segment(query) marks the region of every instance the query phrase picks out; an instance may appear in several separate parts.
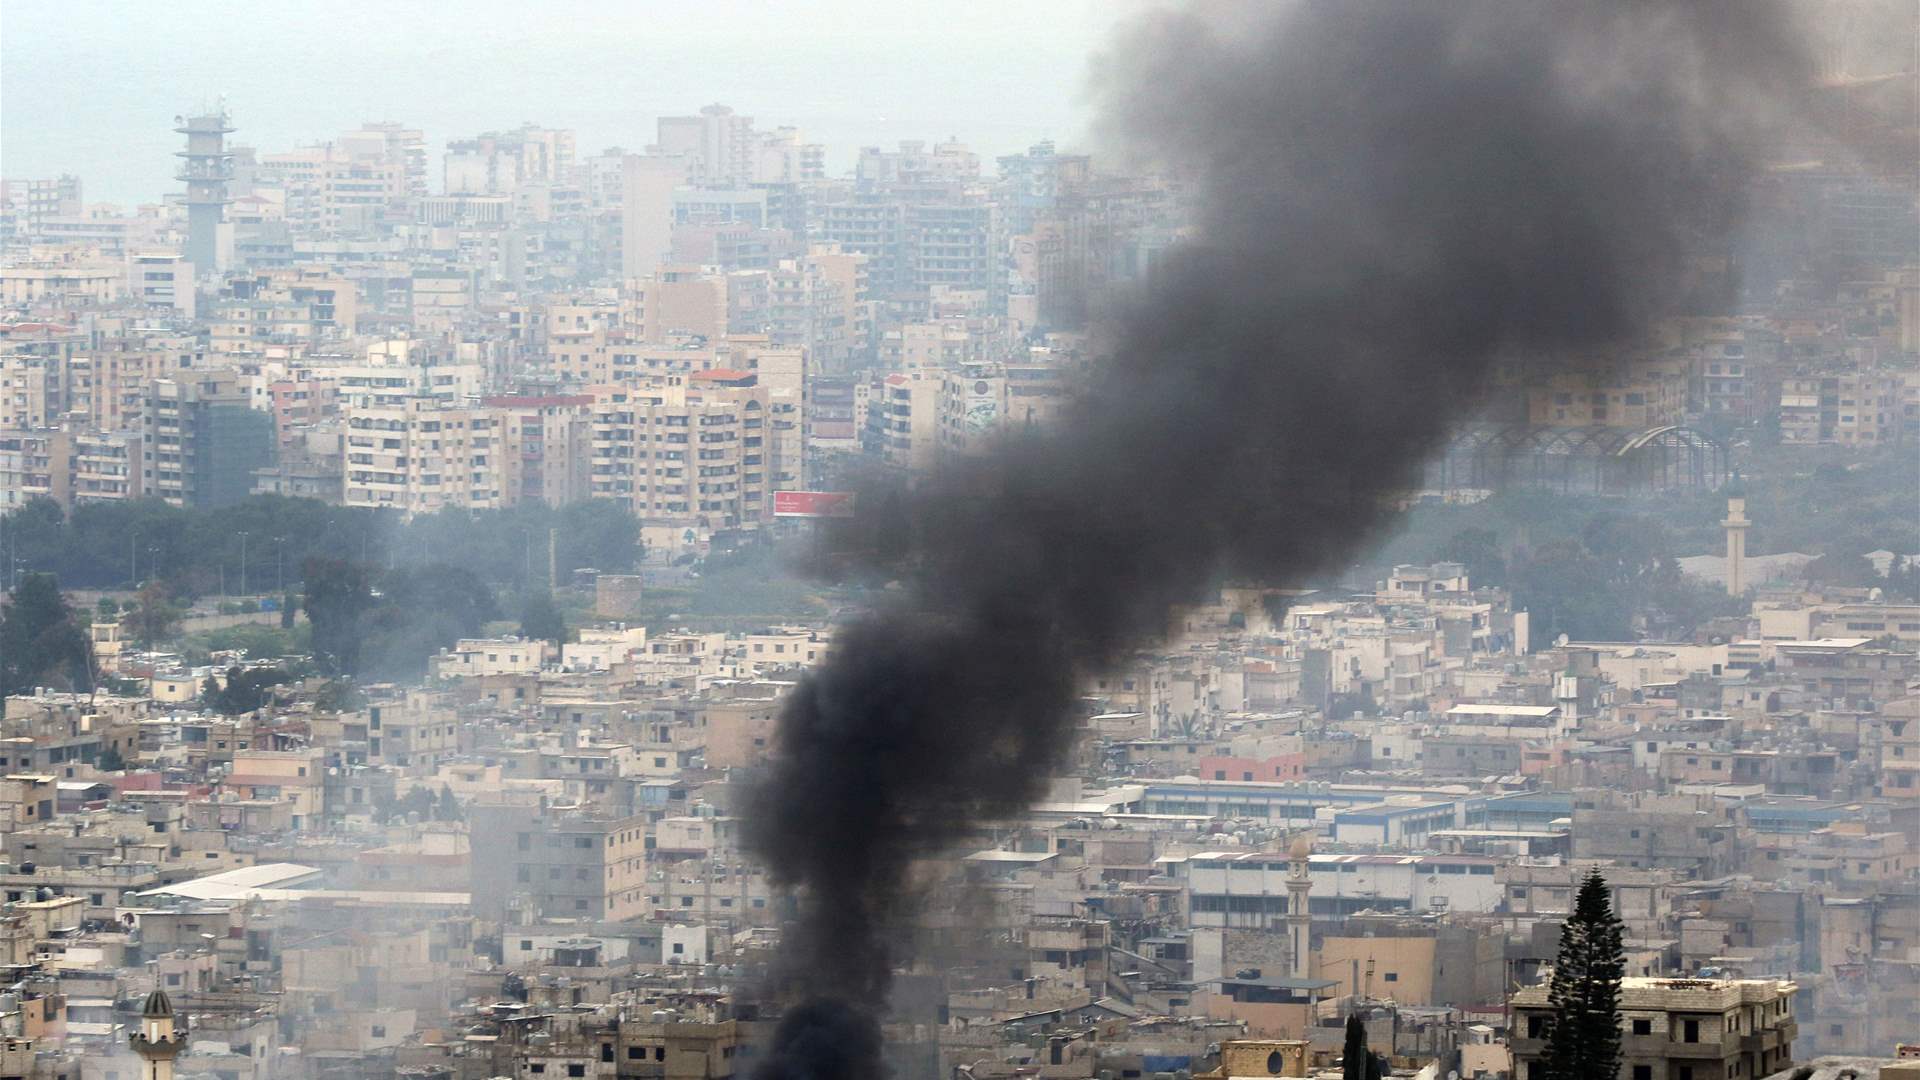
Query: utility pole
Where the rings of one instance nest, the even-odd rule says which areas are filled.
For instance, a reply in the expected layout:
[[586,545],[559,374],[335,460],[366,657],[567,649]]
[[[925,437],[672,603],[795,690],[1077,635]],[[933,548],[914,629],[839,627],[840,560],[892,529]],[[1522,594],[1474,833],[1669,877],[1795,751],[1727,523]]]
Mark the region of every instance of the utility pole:
[[548,539],[548,587],[550,592],[557,588],[557,528],[550,528]]
[[246,567],[247,561],[247,541],[249,534],[246,530],[238,533],[240,540],[240,594],[243,598],[248,595]]

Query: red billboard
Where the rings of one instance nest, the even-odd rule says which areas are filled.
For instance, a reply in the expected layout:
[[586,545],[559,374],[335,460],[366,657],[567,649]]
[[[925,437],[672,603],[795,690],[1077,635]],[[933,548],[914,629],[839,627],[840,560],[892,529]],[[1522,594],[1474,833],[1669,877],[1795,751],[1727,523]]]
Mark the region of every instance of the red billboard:
[[799,491],[775,491],[774,496],[773,511],[775,517],[802,518],[838,518],[849,517],[853,514],[854,492]]

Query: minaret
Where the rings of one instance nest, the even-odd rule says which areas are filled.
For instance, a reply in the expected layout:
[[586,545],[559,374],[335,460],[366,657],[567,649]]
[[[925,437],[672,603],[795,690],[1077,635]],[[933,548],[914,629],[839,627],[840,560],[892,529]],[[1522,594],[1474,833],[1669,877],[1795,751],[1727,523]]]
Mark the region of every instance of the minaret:
[[1286,918],[1290,947],[1290,977],[1297,980],[1310,979],[1311,957],[1309,897],[1311,888],[1309,857],[1311,852],[1311,844],[1308,834],[1302,832],[1293,841],[1289,851],[1289,870],[1286,886],[1288,894],[1288,906]]
[[1725,582],[1728,594],[1737,597],[1745,592],[1744,565],[1746,546],[1746,533],[1752,524],[1744,513],[1745,490],[1736,473],[1725,489],[1728,496],[1728,515],[1721,523],[1726,532],[1726,563]]
[[174,1080],[174,1058],[185,1048],[187,1041],[186,1025],[182,1023],[177,1031],[172,1006],[164,991],[156,989],[148,995],[142,1010],[140,1031],[130,1037],[132,1048],[144,1061],[143,1080]]
[[186,184],[185,204],[188,212],[188,233],[185,254],[197,277],[217,272],[218,229],[224,218],[224,209],[228,202],[228,181],[232,179],[232,154],[224,148],[224,137],[233,131],[223,106],[196,117],[176,117],[176,132],[186,136],[186,149],[175,154],[183,160],[177,178]]

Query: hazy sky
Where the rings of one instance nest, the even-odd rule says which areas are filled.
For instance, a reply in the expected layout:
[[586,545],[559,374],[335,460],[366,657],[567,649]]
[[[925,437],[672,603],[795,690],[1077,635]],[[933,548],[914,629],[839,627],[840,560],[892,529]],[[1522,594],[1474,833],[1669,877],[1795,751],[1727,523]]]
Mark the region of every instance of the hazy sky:
[[1072,144],[1084,132],[1086,60],[1131,3],[1066,0],[953,4],[871,0],[789,3],[708,0],[620,3],[506,2],[502,0],[275,2],[108,3],[97,0],[0,0],[0,165],[6,176],[37,177],[73,171],[83,178],[87,201],[150,202],[176,187],[172,117],[224,96],[237,130],[232,141],[272,152],[320,141],[370,120],[398,120],[426,131],[436,188],[440,153],[448,139],[532,122],[575,129],[582,156],[616,144],[637,150],[652,140],[654,116],[692,113],[705,103],[724,102],[767,128],[790,123],[829,148],[831,171],[849,167],[857,146],[957,136],[985,155],[1019,151],[1042,137]]

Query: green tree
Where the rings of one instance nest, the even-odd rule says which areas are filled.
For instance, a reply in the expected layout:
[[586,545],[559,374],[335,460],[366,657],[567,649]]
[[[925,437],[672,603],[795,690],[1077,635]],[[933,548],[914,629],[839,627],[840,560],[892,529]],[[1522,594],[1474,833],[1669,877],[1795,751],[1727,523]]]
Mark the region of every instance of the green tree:
[[565,642],[568,630],[564,616],[546,589],[534,588],[529,590],[523,599],[521,607],[519,632],[521,636],[531,640],[543,640],[558,645]]
[[429,656],[461,638],[477,635],[498,613],[494,594],[478,576],[463,567],[433,564],[393,571],[380,579],[380,596],[364,621],[366,672],[386,678],[417,678],[424,670]]
[[119,750],[114,747],[107,747],[96,759],[95,768],[103,772],[118,772],[127,770],[127,764]]
[[1620,641],[1631,637],[1633,607],[1631,597],[1610,582],[1605,566],[1574,539],[1551,540],[1516,561],[1510,582],[1515,606],[1530,612],[1530,631],[1534,648],[1548,647],[1562,633],[1576,640]]
[[450,786],[442,784],[433,814],[434,820],[447,822],[464,821],[464,814],[457,798],[451,790]]
[[1890,565],[1885,586],[1886,594],[1889,599],[1911,603],[1920,602],[1920,566],[1912,557],[1900,557]]
[[611,500],[589,499],[563,506],[557,514],[559,570],[564,574],[581,567],[593,567],[603,571],[618,572],[629,571],[638,564],[642,551],[639,539],[639,521],[622,505]]
[[1549,987],[1550,1013],[1544,1062],[1546,1080],[1613,1080],[1618,1075],[1621,1047],[1619,998],[1625,967],[1622,920],[1614,913],[1606,880],[1596,869],[1582,883],[1572,914],[1563,927],[1559,950]]
[[1440,548],[1439,559],[1462,563],[1467,569],[1470,585],[1475,588],[1507,585],[1507,562],[1500,549],[1497,534],[1490,529],[1467,527],[1456,531]]
[[1807,564],[1803,570],[1803,576],[1811,583],[1864,588],[1879,586],[1884,583],[1869,559],[1862,555],[1834,550],[1822,555]]
[[54,686],[80,692],[92,691],[94,683],[91,641],[52,574],[30,573],[22,576],[9,594],[0,615],[0,695],[31,693],[37,686]]
[[171,639],[177,631],[181,616],[181,608],[173,602],[165,587],[157,581],[151,581],[139,590],[134,604],[128,611],[123,621],[126,630],[143,649],[152,650],[157,644]]
[[278,668],[258,668],[248,669],[235,665],[227,670],[224,688],[210,675],[203,687],[203,698],[207,706],[225,715],[237,715],[257,711],[271,701],[270,688],[290,682],[292,677],[285,670]]
[[331,679],[322,684],[314,695],[315,710],[326,715],[358,710],[366,704],[365,696],[346,679]]
[[342,559],[309,558],[303,566],[304,606],[308,615],[315,661],[326,673],[351,675],[359,670],[365,618],[376,604],[365,568]]

